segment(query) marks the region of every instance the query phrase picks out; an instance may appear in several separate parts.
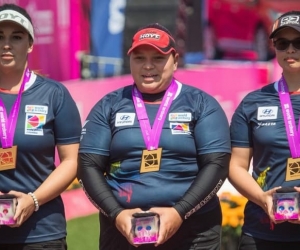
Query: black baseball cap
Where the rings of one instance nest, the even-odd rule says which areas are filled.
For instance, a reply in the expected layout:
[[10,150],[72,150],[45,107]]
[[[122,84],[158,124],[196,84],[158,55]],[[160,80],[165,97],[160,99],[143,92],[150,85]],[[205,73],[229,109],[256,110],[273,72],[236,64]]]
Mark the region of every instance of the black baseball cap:
[[300,16],[300,12],[295,12],[299,14],[292,14],[292,12],[289,12],[290,14],[283,15],[278,18],[273,25],[272,32],[269,37],[271,39],[281,30],[288,27],[292,28],[300,32]]

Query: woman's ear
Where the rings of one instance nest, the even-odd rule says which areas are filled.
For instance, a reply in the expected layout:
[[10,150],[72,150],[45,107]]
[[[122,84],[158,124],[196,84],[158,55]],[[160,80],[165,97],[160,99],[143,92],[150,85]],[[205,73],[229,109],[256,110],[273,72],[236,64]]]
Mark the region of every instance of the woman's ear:
[[30,53],[32,52],[33,48],[33,42],[31,39],[29,42],[29,46],[27,52]]
[[178,65],[179,55],[178,53],[175,53],[173,57],[174,57],[174,70],[177,70]]

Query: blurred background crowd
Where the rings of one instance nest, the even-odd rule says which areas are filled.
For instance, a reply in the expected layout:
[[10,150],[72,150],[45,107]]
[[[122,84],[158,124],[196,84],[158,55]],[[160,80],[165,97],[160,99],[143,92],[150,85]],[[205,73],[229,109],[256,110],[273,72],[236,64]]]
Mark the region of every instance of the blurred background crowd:
[[33,18],[36,35],[35,47],[30,59],[31,67],[43,74],[60,81],[75,79],[92,79],[125,74],[129,73],[128,61],[126,53],[131,42],[131,38],[138,27],[153,22],[158,22],[167,27],[174,35],[177,41],[181,59],[181,67],[204,63],[208,60],[224,59],[260,61],[269,61],[275,56],[267,35],[270,31],[273,21],[282,13],[292,9],[298,9],[299,0],[285,0],[283,5],[282,0],[155,0],[151,1],[131,0],[54,0],[50,1],[34,0],[0,0],[1,4],[6,2],[14,3],[26,8]]

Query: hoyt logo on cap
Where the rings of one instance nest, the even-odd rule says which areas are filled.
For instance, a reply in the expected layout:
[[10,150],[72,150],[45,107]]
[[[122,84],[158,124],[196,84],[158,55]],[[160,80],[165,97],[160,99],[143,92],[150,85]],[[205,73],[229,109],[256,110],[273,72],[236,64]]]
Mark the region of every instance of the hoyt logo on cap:
[[153,38],[154,39],[160,39],[160,35],[159,34],[151,33],[147,33],[145,34],[141,34],[139,38],[140,40],[145,39]]
[[0,22],[5,21],[12,21],[19,24],[20,25],[24,28],[25,28],[32,38],[33,40],[34,38],[34,36],[33,27],[31,23],[25,16],[18,12],[13,10],[2,10],[4,11],[0,11]]
[[177,52],[176,51],[175,46],[175,42],[174,40],[169,34],[162,30],[154,28],[147,28],[139,31],[135,34],[132,41],[132,45],[127,54],[129,54],[136,48],[142,45],[147,45],[151,46],[156,49],[161,53],[163,54],[167,54],[173,51]]
[[298,15],[287,15],[289,16],[284,16],[276,20],[273,26],[271,36],[270,34],[270,38],[273,38],[278,31],[285,27],[290,27],[300,32],[300,16]]

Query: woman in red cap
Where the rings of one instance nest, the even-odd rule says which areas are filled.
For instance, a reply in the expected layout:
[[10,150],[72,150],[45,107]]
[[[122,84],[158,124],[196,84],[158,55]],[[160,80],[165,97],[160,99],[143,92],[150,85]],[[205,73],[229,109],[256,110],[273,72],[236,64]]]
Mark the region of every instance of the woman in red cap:
[[[264,249],[281,250],[298,249],[300,245],[300,220],[296,218],[276,220],[274,212],[285,213],[284,218],[288,214],[299,214],[299,197],[296,191],[300,191],[300,163],[300,138],[299,127],[300,103],[300,11],[291,11],[282,15],[275,21],[270,38],[273,42],[278,63],[282,69],[282,77],[274,82],[248,94],[242,101],[232,118],[231,127],[232,154],[230,166],[229,179],[235,188],[249,200],[245,209],[245,216],[239,250],[259,250]],[[273,208],[273,197],[292,195],[296,194],[290,199],[282,200],[284,206],[277,206],[275,198]],[[253,169],[249,174],[249,167],[252,161]]]
[[100,250],[112,250],[135,249],[139,244],[139,249],[204,249],[219,250],[221,239],[221,211],[217,193],[227,177],[230,151],[229,125],[224,112],[217,101],[206,93],[196,88],[183,84],[174,78],[174,73],[177,68],[178,56],[173,36],[166,28],[158,24],[152,24],[140,29],[134,36],[129,51],[131,73],[134,83],[106,95],[95,105],[88,116],[82,131],[82,136],[79,153],[79,161],[78,178],[90,199],[100,210]]

